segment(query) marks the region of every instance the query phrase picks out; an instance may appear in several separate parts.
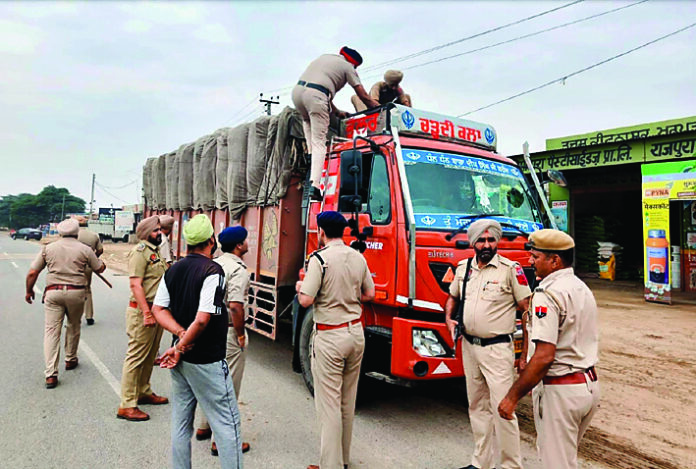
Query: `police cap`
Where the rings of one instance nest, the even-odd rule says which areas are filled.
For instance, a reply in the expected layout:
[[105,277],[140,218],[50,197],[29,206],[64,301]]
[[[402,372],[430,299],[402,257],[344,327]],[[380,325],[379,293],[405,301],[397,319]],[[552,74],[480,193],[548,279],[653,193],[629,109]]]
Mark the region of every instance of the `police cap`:
[[564,232],[559,230],[551,229],[544,229],[533,232],[530,236],[526,247],[529,249],[548,252],[565,251],[574,248],[575,244],[573,238]]

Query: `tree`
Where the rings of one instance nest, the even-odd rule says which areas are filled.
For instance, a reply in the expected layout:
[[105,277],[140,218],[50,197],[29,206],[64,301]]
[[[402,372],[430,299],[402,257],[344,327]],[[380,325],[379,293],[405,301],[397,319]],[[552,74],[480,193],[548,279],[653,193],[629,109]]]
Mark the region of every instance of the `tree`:
[[35,195],[24,193],[17,195],[5,195],[0,201],[0,225],[7,226],[14,228],[33,227],[48,223],[61,221],[61,214],[74,213],[84,213],[86,204],[84,200],[69,193],[67,188],[58,188],[51,185],[44,188],[39,194]]

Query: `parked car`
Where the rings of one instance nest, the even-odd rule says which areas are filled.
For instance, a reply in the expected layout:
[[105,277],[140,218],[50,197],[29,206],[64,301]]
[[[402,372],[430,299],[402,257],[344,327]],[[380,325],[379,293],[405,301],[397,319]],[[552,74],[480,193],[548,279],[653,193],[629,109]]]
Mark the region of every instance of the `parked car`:
[[42,240],[42,232],[39,230],[31,228],[23,228],[11,234],[12,239],[23,239],[27,240],[31,239]]

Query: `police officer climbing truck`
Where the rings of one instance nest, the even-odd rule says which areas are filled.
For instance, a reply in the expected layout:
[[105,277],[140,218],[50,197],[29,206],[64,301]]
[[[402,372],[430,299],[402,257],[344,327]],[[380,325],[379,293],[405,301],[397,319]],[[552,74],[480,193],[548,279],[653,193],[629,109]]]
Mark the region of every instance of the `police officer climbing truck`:
[[[310,391],[313,386],[309,344],[314,330],[314,309],[297,307],[294,287],[307,256],[318,249],[317,215],[324,211],[338,211],[351,223],[343,236],[345,242],[361,248],[375,285],[375,299],[365,304],[361,318],[367,346],[362,368],[368,376],[392,382],[463,377],[461,345],[456,346],[445,322],[444,308],[458,263],[475,256],[473,242],[466,234],[469,224],[481,218],[497,220],[501,226],[498,254],[521,266],[528,281],[534,278],[524,246],[529,233],[544,228],[544,219],[519,167],[513,161],[496,153],[497,135],[493,126],[394,104],[369,109],[341,121],[341,133],[324,152],[320,184],[324,190],[320,201],[311,200],[306,175],[296,169],[288,175],[287,189],[273,204],[248,203],[233,220],[223,204],[205,212],[218,230],[238,223],[248,230],[249,253],[243,259],[250,273],[247,327],[274,340],[279,315],[292,312],[294,356],[293,368],[301,372]],[[166,210],[148,210],[148,214],[170,213],[180,227],[201,209]],[[301,118],[291,110],[280,115],[289,122],[278,122],[278,128],[300,127]],[[181,237],[174,231],[171,240],[178,258],[183,254]],[[247,166],[247,171],[261,171],[260,179],[274,175],[256,166]],[[521,351],[521,333],[518,328],[514,338],[517,352]]]

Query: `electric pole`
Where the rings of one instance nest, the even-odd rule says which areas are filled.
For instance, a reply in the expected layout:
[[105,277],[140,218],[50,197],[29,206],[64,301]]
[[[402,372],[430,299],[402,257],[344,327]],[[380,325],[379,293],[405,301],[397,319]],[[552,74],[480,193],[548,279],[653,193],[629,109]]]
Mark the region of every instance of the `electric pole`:
[[91,192],[90,203],[89,217],[87,218],[91,219],[92,218],[93,208],[94,199],[95,179],[95,173],[93,173],[92,178]]
[[[271,114],[271,108],[272,104],[279,104],[279,101],[274,101],[274,97],[272,96],[267,100],[263,99],[263,93],[260,93],[260,95],[259,102],[264,103],[266,109],[265,110],[267,115],[270,116]],[[278,100],[280,96],[276,96],[275,99]]]
[[63,221],[64,215],[64,208],[65,198],[65,194],[63,194],[62,202],[61,213],[60,221]]

